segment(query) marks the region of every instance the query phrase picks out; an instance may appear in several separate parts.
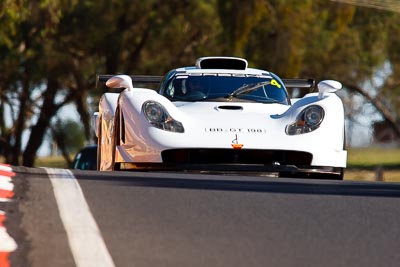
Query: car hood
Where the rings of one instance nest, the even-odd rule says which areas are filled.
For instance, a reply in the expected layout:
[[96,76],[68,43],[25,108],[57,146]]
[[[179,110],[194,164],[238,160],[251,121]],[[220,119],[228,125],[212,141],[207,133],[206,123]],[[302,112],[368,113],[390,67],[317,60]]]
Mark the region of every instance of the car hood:
[[233,103],[215,102],[174,102],[175,105],[182,113],[197,117],[197,116],[202,117],[213,115],[218,116],[219,113],[222,117],[229,116],[240,116],[269,115],[276,115],[281,114],[288,110],[291,107],[289,105],[285,105],[274,103],[269,104],[255,103],[231,102]]
[[232,103],[210,102],[176,102],[174,103],[180,113],[177,119],[189,128],[196,129],[202,128],[206,131],[210,129],[239,129],[243,128],[250,129],[263,129],[275,126],[281,129],[283,120],[288,120],[288,117],[277,119],[273,117],[285,113],[291,106],[273,103],[274,104],[249,103]]

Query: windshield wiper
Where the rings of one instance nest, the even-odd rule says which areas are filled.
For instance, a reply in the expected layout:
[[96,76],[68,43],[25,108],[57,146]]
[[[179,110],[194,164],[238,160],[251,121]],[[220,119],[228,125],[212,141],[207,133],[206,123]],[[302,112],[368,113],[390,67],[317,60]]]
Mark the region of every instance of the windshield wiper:
[[268,82],[263,82],[250,84],[246,84],[238,88],[227,96],[226,98],[232,98],[238,96],[238,95],[248,93],[254,91],[263,86],[268,85],[270,84],[269,80]]
[[202,99],[199,101],[210,102],[214,101],[219,102],[226,102],[224,101],[231,102],[234,98],[238,99],[235,101],[242,102],[249,102],[266,103],[270,104],[275,103],[281,103],[283,102],[272,98],[258,97],[249,98],[238,96],[235,97],[231,96],[226,97],[220,96],[218,97],[213,97]]

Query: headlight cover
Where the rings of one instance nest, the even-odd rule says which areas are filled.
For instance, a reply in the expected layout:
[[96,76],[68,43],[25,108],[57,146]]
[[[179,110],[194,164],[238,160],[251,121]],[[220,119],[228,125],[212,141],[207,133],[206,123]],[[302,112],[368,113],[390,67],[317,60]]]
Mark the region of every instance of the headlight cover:
[[299,115],[297,119],[294,123],[287,125],[286,129],[286,133],[289,135],[297,135],[311,132],[317,129],[323,121],[325,113],[323,108],[320,106],[316,105],[312,105],[307,107],[306,107]]
[[143,113],[151,125],[155,126],[157,128],[168,131],[173,132],[184,133],[184,128],[181,122],[177,121],[171,117],[164,107],[160,103],[153,101],[146,101],[142,107]]

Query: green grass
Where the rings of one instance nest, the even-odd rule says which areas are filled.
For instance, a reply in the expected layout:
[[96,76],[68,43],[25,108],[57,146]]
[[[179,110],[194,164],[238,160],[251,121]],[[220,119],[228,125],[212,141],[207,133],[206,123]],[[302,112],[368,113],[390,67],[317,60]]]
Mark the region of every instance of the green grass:
[[35,162],[35,167],[39,167],[58,168],[68,168],[68,164],[67,163],[62,156],[50,156],[46,157],[38,157]]
[[345,172],[345,180],[352,180],[375,181],[377,180],[391,182],[400,182],[400,148],[386,148],[371,147],[367,148],[356,148],[348,149],[348,161],[347,168]]
[[394,149],[396,148],[377,148],[354,148],[348,150],[348,168],[366,168],[368,169],[375,168],[378,166],[389,169],[400,169],[400,148]]

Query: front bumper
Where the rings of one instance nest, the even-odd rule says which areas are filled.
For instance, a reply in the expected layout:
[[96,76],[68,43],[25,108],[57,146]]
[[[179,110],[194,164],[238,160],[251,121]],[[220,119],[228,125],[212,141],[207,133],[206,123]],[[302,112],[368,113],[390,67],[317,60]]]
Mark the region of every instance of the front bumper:
[[188,164],[144,163],[120,163],[119,170],[152,171],[174,171],[194,172],[212,174],[225,174],[265,176],[269,176],[273,175],[277,177],[302,178],[310,178],[343,179],[343,168],[333,167],[309,166],[279,165],[246,164]]
[[315,147],[315,149],[306,151],[302,150],[274,149],[240,149],[240,150],[229,148],[174,148],[166,149],[161,151],[155,150],[137,151],[134,147],[122,146],[117,146],[117,157],[116,162],[147,163],[182,164],[248,164],[252,165],[256,164],[267,165],[284,165],[307,166],[320,166],[345,168],[347,160],[347,151],[343,150],[337,150]]
[[262,175],[266,173],[275,173],[281,177],[316,178],[342,179],[343,175],[343,167],[331,166],[324,166],[312,165],[313,159],[313,154],[306,152],[278,150],[263,150],[249,149],[245,150],[223,149],[195,149],[171,149],[161,152],[162,162],[130,162],[120,163],[120,169],[137,170],[162,170],[185,171],[196,171],[210,173],[223,173],[227,174],[232,173],[238,174],[250,173],[253,175]]

